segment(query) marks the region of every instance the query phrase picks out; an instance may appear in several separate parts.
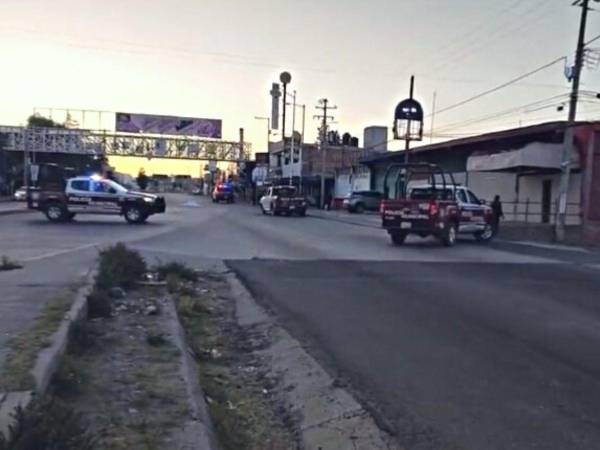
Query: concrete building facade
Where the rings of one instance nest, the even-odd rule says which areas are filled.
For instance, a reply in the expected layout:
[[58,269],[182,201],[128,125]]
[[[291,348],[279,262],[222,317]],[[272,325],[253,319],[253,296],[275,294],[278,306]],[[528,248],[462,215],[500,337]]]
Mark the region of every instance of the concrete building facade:
[[[317,143],[302,143],[298,134],[292,150],[292,138],[286,138],[285,146],[283,141],[269,143],[269,178],[272,182],[280,184],[291,184],[298,187],[309,199],[312,204],[320,204],[321,186],[321,173],[325,178],[325,197],[332,201],[347,194],[355,186],[368,188],[370,181],[368,168],[360,164],[360,160],[379,151],[374,149],[366,149],[349,145],[327,145],[323,153]],[[374,139],[379,139],[381,135],[381,130],[374,132]]]
[[[456,182],[468,186],[484,200],[492,200],[495,195],[500,195],[504,204],[505,218],[510,221],[552,225],[555,220],[561,173],[561,159],[566,122],[551,122],[531,126],[501,131],[414,148],[411,152],[411,161],[429,162],[438,164],[454,175]],[[568,194],[567,225],[581,226],[588,242],[600,242],[600,167],[600,122],[578,122],[575,127],[576,151],[572,161],[572,171]],[[394,185],[383,186],[385,174],[390,164],[404,161],[404,151],[366,157],[361,162],[369,168],[371,188],[383,192],[388,191],[390,196],[395,196]]]

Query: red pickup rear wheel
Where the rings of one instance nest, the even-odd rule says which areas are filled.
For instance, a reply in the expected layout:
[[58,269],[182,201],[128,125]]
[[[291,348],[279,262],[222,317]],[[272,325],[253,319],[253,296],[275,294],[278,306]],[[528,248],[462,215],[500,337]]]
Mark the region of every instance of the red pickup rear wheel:
[[406,232],[399,231],[395,231],[395,232],[390,233],[390,235],[392,242],[395,246],[402,246],[405,241],[407,236]]
[[449,223],[446,227],[442,236],[441,240],[444,246],[449,247],[453,246],[456,242],[457,234],[457,228],[456,224],[452,223]]

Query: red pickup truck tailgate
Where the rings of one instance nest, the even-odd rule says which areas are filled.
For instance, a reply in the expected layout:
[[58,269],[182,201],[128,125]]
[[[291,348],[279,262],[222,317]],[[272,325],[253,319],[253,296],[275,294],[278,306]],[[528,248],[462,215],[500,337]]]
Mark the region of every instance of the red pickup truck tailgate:
[[390,228],[401,227],[401,223],[404,221],[417,222],[429,222],[430,218],[429,212],[430,204],[428,201],[418,200],[403,199],[399,200],[383,200],[380,207],[382,218],[382,224],[384,228]]
[[433,201],[414,199],[402,199],[398,200],[386,200],[382,201],[381,205],[382,227],[388,229],[409,229],[415,231],[430,231],[438,226],[446,215],[456,213],[456,203],[452,201]]

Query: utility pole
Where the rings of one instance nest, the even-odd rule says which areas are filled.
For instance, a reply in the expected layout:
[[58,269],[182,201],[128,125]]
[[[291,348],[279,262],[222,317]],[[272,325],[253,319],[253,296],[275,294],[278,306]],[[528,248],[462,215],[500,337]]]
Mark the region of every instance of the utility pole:
[[295,139],[295,128],[296,106],[296,92],[294,89],[293,93],[292,116],[292,136],[290,154],[290,168],[289,185],[292,186],[293,184],[293,172]]
[[303,148],[304,144],[305,126],[305,119],[306,105],[302,103],[302,132],[300,145],[299,152],[299,192],[302,193],[303,191],[302,183],[303,169]]
[[239,161],[242,161],[244,156],[244,128],[240,128],[239,131]]
[[433,92],[432,111],[431,116],[430,137],[430,144],[432,143],[433,137],[434,128],[435,110],[436,106],[437,92],[435,91]]
[[23,166],[23,185],[26,190],[27,194],[29,190],[30,168],[30,158],[29,145],[31,138],[31,131],[28,126],[23,132],[24,150],[23,155],[24,153]]
[[323,210],[325,206],[325,167],[326,161],[327,139],[327,121],[335,118],[327,114],[328,110],[333,110],[337,109],[337,106],[328,106],[328,99],[324,98],[319,101],[320,106],[316,106],[316,109],[324,111],[319,115],[315,115],[314,119],[322,119],[320,139],[321,163],[321,171],[320,206]]
[[565,231],[569,182],[574,143],[574,139],[573,126],[576,119],[577,105],[581,72],[584,60],[585,38],[585,34],[590,0],[579,0],[573,4],[579,4],[582,8],[573,74],[572,88],[570,96],[568,119],[564,132],[563,150],[561,164],[561,178],[557,212],[555,222],[555,239],[559,242],[563,242],[565,238]]

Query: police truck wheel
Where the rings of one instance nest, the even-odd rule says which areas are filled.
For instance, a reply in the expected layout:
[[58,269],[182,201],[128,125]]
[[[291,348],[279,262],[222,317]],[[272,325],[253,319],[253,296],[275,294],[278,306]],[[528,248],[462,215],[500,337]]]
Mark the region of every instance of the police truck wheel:
[[52,222],[60,222],[65,220],[67,212],[63,205],[56,203],[51,203],[46,206],[45,211],[46,217]]
[[124,214],[125,218],[128,223],[137,224],[142,223],[146,220],[147,216],[145,215],[140,207],[135,205],[126,207]]
[[449,247],[453,246],[456,242],[457,234],[457,228],[455,224],[448,224],[441,239],[444,246]]
[[407,236],[407,232],[394,232],[390,234],[390,235],[393,245],[398,246],[399,246],[403,245]]

